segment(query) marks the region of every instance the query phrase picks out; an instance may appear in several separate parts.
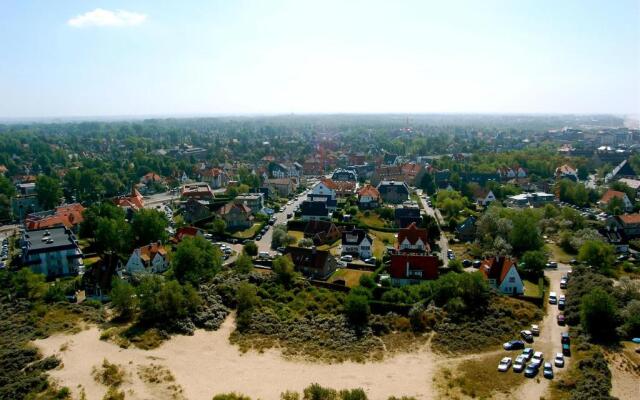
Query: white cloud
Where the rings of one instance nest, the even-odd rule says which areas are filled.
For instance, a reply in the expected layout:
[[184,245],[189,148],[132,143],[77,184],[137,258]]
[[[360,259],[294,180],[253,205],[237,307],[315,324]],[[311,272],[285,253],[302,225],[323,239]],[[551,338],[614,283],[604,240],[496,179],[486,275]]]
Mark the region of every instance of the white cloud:
[[147,15],[139,13],[123,10],[116,10],[114,11],[97,8],[95,10],[84,13],[70,19],[66,22],[69,26],[77,28],[90,27],[119,27],[134,26],[142,24],[147,19]]

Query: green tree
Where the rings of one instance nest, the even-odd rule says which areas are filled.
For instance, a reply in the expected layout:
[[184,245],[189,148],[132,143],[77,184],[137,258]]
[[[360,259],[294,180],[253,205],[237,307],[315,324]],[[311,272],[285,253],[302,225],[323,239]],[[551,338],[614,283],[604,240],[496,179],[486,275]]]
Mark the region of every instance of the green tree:
[[108,255],[108,263],[116,262],[115,255],[125,255],[130,252],[132,245],[132,233],[131,226],[123,219],[112,219],[105,217],[99,217],[97,220],[97,225],[94,233],[96,250],[103,255]]
[[544,251],[538,250],[531,250],[533,251],[528,251],[523,254],[522,261],[523,264],[522,269],[525,274],[530,277],[542,277],[545,266],[548,261],[548,256]]
[[111,292],[110,296],[113,307],[117,311],[119,316],[126,319],[130,318],[133,314],[137,305],[137,299],[134,287],[129,283],[120,279],[113,279]]
[[237,272],[244,274],[250,273],[253,269],[254,265],[253,265],[251,256],[248,255],[244,253],[243,253],[238,256],[238,257],[235,263],[235,268]]
[[286,256],[281,256],[275,258],[273,262],[273,271],[276,275],[276,279],[285,287],[290,287],[295,280],[297,276],[292,260]]
[[250,256],[256,256],[258,253],[258,248],[257,244],[253,241],[248,241],[250,242],[245,243],[243,247],[243,252]]
[[615,299],[609,293],[598,287],[596,287],[582,297],[580,318],[583,327],[591,336],[594,340],[611,340],[615,335],[617,323],[617,305]]
[[370,313],[370,309],[368,299],[365,295],[350,293],[346,296],[344,307],[345,313],[351,323],[357,326],[364,326],[367,324]]
[[59,205],[63,195],[62,188],[58,179],[44,175],[39,175],[36,180],[36,193],[38,202],[43,209],[47,210],[52,209]]
[[195,312],[201,301],[200,297],[193,287],[189,284],[183,285],[176,281],[169,281],[165,283],[160,276],[154,275],[150,275],[142,278],[140,284],[137,288],[137,294],[140,300],[141,320],[152,323],[160,322],[165,323],[182,319]]
[[15,295],[19,297],[26,298],[30,300],[36,300],[42,298],[46,292],[47,288],[44,275],[34,273],[28,268],[22,268],[22,269],[13,274],[11,281],[15,291]]
[[271,247],[275,249],[280,247],[284,247],[290,244],[295,242],[295,238],[289,235],[287,229],[286,225],[282,224],[280,225],[276,225],[273,229],[272,238],[272,242]]
[[582,262],[584,262],[601,272],[607,272],[613,264],[615,260],[615,253],[612,245],[596,240],[587,240],[581,247],[578,254],[578,259]]
[[213,222],[212,227],[212,231],[214,235],[218,235],[219,236],[223,235],[226,229],[226,223],[223,219],[219,218],[216,218]]
[[186,237],[179,243],[173,257],[172,264],[173,275],[181,282],[189,282],[195,285],[202,281],[206,281],[215,275],[222,268],[222,259],[220,251],[208,241],[201,237],[197,236],[195,237]]
[[132,220],[132,230],[135,241],[138,245],[146,245],[155,242],[165,242],[168,236],[166,229],[168,226],[168,221],[164,213],[156,210],[144,209],[135,213]]
[[536,220],[523,212],[521,212],[514,215],[512,219],[513,227],[510,234],[509,241],[515,253],[520,254],[529,250],[539,250],[544,244],[536,223]]
[[606,207],[607,212],[612,215],[619,215],[623,214],[625,210],[624,203],[622,199],[618,197],[612,197],[607,204]]
[[0,220],[9,219],[11,214],[11,204],[10,199],[15,196],[16,192],[15,188],[9,179],[0,174]]

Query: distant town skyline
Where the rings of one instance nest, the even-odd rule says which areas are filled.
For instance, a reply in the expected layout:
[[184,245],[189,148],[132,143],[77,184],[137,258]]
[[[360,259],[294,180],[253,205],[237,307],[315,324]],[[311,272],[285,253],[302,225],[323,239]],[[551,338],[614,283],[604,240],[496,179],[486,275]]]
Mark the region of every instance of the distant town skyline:
[[263,114],[399,113],[592,114],[640,115],[640,2],[633,0],[610,2],[594,1],[400,1],[396,2],[368,1],[185,1],[180,3],[151,1],[81,1],[47,2],[8,0],[0,3],[0,47],[4,56],[0,62],[0,119],[97,117],[248,115]]

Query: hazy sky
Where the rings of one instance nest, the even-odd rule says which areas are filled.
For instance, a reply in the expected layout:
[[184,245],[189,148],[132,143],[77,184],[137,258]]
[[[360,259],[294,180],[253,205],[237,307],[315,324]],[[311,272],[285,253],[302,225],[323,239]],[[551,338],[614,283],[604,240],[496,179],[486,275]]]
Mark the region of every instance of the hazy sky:
[[0,117],[226,114],[246,113],[403,112],[527,112],[534,113],[591,112],[640,113],[640,0],[560,1],[533,0],[479,1],[371,1],[231,1],[65,1],[0,0]]

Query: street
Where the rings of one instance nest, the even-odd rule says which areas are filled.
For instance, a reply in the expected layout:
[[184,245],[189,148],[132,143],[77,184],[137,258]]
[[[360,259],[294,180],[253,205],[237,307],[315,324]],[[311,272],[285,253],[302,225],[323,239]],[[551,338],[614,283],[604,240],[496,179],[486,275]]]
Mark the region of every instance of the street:
[[[441,227],[443,219],[440,213],[437,209],[430,206],[423,196],[424,192],[420,189],[417,190],[418,197],[426,214],[436,219],[438,226]],[[447,253],[448,249],[448,240],[442,229],[440,229],[441,234],[438,243],[439,248],[440,246],[440,256],[443,261],[444,265],[448,265],[448,257]]]

